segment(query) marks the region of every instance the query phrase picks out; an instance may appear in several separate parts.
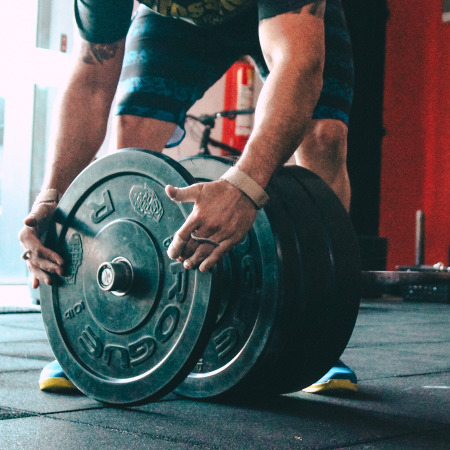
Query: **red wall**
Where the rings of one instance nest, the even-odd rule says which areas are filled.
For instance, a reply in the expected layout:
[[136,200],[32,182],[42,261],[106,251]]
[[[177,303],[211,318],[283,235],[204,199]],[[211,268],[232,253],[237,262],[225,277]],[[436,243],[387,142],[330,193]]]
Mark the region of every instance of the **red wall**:
[[387,23],[384,113],[383,117],[386,133],[382,148],[380,223],[379,235],[389,239],[388,268],[392,269],[397,265],[414,265],[415,211],[423,209],[426,217],[425,264],[433,264],[439,261],[449,264],[450,228],[450,23],[442,23],[442,0],[412,0],[406,1],[388,0],[390,15]]

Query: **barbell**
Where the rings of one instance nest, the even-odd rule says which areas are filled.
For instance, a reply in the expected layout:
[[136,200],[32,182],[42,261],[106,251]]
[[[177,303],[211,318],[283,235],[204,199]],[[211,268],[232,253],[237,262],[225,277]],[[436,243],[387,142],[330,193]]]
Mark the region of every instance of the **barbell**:
[[65,374],[83,393],[99,401],[115,405],[131,405],[155,400],[172,391],[189,398],[211,398],[234,395],[277,394],[297,391],[316,381],[336,362],[348,343],[357,317],[360,295],[360,267],[357,240],[347,214],[338,199],[321,179],[308,170],[295,166],[282,167],[272,178],[267,190],[271,201],[258,213],[252,229],[210,273],[184,269],[181,263],[169,259],[165,251],[192,209],[192,204],[173,203],[163,191],[167,184],[184,187],[196,182],[218,179],[232,164],[227,159],[209,156],[195,156],[177,162],[164,155],[138,149],[126,149],[96,160],[76,178],[60,201],[47,237],[46,245],[60,253],[65,261],[65,277],[54,275],[52,286],[41,287],[41,310],[50,345]]

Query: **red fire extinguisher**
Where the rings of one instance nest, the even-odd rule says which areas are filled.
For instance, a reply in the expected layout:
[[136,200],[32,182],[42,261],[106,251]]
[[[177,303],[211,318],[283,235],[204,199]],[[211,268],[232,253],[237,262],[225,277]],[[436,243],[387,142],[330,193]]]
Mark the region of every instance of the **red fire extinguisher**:
[[[255,69],[253,65],[244,61],[238,61],[230,67],[226,74],[225,87],[224,110],[230,110],[249,109],[253,108],[254,96],[254,87]],[[224,118],[222,130],[222,141],[226,144],[236,148],[242,151],[246,144],[252,130],[253,124],[253,115],[249,114],[238,115],[233,119]]]

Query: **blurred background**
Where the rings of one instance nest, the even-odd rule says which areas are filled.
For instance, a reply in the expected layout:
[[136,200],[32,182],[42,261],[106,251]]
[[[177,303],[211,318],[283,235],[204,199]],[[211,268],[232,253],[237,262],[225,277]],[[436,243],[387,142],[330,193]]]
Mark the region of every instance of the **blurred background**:
[[[349,132],[349,168],[353,192],[351,216],[357,233],[366,249],[366,268],[379,270],[414,263],[415,211],[425,211],[425,264],[433,264],[439,261],[449,265],[450,231],[450,28],[450,0],[412,0],[405,2],[378,0],[343,0],[354,48],[356,80],[355,96]],[[72,0],[28,0],[19,7],[9,1],[0,4],[0,58],[2,62],[0,73],[0,303],[14,303],[25,297],[17,293],[28,291],[28,275],[17,236],[23,220],[40,189],[45,167],[47,146],[51,130],[52,110],[58,90],[69,68],[73,42]],[[233,105],[229,86],[236,71],[231,70],[191,109],[193,114],[210,114]],[[186,140],[178,147],[166,152],[176,159],[197,151],[199,130],[188,123]],[[226,138],[223,123],[219,120],[212,136],[220,140]],[[99,154],[113,150],[113,141],[110,130]],[[251,101],[256,102],[261,83],[255,76]]]

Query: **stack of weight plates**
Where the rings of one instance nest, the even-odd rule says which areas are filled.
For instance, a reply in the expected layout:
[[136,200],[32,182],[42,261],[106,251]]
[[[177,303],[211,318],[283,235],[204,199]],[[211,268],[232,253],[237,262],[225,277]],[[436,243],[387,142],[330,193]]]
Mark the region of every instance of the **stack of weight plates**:
[[177,162],[163,155],[136,149],[127,149],[98,160],[78,176],[61,199],[46,243],[65,258],[65,277],[55,277],[52,287],[43,286],[41,294],[42,314],[51,346],[65,373],[83,393],[100,401],[116,405],[135,404],[155,400],[173,390],[184,397],[201,398],[249,394],[294,392],[314,382],[336,362],[348,342],[355,323],[359,302],[359,254],[355,236],[346,213],[336,196],[317,176],[299,167],[284,167],[273,178],[268,188],[270,202],[258,214],[253,228],[210,274],[184,270],[181,263],[169,259],[166,253],[174,234],[182,226],[193,205],[172,202],[163,191],[167,184],[183,187],[195,182],[218,179],[231,164],[226,159],[202,156],[194,157]]

